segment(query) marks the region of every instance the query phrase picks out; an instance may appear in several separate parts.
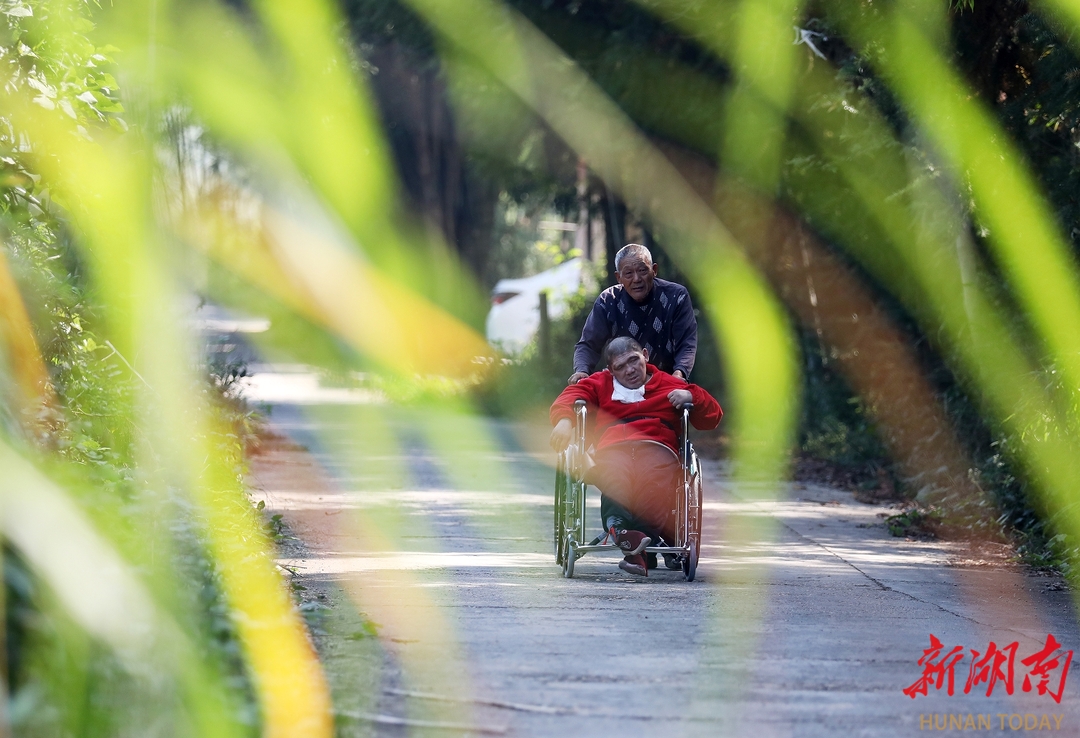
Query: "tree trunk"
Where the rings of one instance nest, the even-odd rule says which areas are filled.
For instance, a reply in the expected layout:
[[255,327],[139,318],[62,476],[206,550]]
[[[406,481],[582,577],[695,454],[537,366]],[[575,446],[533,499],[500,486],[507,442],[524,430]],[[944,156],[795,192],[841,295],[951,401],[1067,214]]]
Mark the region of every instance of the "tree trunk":
[[627,208],[624,202],[613,192],[605,186],[603,190],[603,205],[605,232],[606,255],[605,264],[605,276],[610,279],[615,272],[615,257],[618,250],[624,245]]
[[478,175],[469,162],[459,137],[441,68],[435,61],[422,58],[395,41],[376,46],[369,58],[378,71],[373,78],[373,86],[406,200],[411,210],[417,213],[457,250],[463,262],[484,282],[488,266],[498,189],[491,180]]

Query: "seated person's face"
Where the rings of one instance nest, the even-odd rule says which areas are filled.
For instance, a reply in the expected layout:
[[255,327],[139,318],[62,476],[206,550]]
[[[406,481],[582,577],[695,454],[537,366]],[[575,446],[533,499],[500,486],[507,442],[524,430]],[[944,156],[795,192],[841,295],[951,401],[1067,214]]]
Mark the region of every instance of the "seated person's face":
[[609,365],[609,369],[617,380],[624,386],[630,389],[636,389],[642,386],[646,380],[646,357],[642,352],[630,351],[614,358]]

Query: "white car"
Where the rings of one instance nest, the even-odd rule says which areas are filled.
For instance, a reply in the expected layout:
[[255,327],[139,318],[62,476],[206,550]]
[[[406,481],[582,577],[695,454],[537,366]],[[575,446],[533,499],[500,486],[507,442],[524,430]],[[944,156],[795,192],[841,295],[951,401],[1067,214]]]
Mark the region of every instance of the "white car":
[[539,303],[541,291],[547,291],[548,317],[555,320],[565,312],[568,297],[577,292],[581,283],[583,259],[573,258],[555,267],[530,277],[500,280],[493,289],[491,308],[486,321],[486,337],[491,345],[509,355],[520,354],[533,340],[538,330],[540,321]]

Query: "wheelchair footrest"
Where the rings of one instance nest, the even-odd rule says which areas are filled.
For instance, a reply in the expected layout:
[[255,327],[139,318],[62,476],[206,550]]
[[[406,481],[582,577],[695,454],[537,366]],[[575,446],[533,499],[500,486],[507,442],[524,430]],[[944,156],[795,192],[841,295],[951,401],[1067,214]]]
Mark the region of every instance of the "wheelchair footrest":
[[603,551],[607,550],[614,551],[622,551],[617,546],[608,544],[607,545],[599,544],[594,545],[585,545],[577,547],[576,550],[580,552]]
[[[689,553],[689,547],[652,546],[644,548],[644,552],[650,553],[683,555]],[[615,551],[622,552],[623,550],[614,545],[597,545],[591,544],[576,547],[576,552],[583,553],[597,551]]]

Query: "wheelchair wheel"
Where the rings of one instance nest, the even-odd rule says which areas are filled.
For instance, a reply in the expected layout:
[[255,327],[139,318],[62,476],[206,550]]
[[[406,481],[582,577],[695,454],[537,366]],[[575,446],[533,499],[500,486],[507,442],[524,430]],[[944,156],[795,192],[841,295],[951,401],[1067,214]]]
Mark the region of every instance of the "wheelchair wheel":
[[686,581],[691,582],[695,579],[699,555],[699,541],[697,536],[693,536],[690,540],[688,545],[689,551],[683,558],[682,567]]
[[569,489],[569,480],[565,454],[559,454],[557,462],[555,492],[553,515],[554,524],[553,541],[557,565],[562,565],[565,558],[567,534],[565,516],[565,509],[567,496]]
[[566,578],[573,578],[575,565],[577,556],[576,546],[573,541],[567,541],[567,545],[565,550],[562,564],[563,576]]
[[[700,474],[695,474],[689,487],[687,503],[688,513],[688,536],[687,545],[689,550],[683,561],[683,572],[687,581],[694,581],[699,557],[701,533],[702,511],[702,491]],[[695,456],[694,468],[697,468]]]
[[569,502],[565,507],[564,524],[571,544],[575,546],[581,545],[586,541],[585,526],[586,511],[585,507],[586,499],[586,484],[580,480],[574,480],[569,483],[567,491]]

